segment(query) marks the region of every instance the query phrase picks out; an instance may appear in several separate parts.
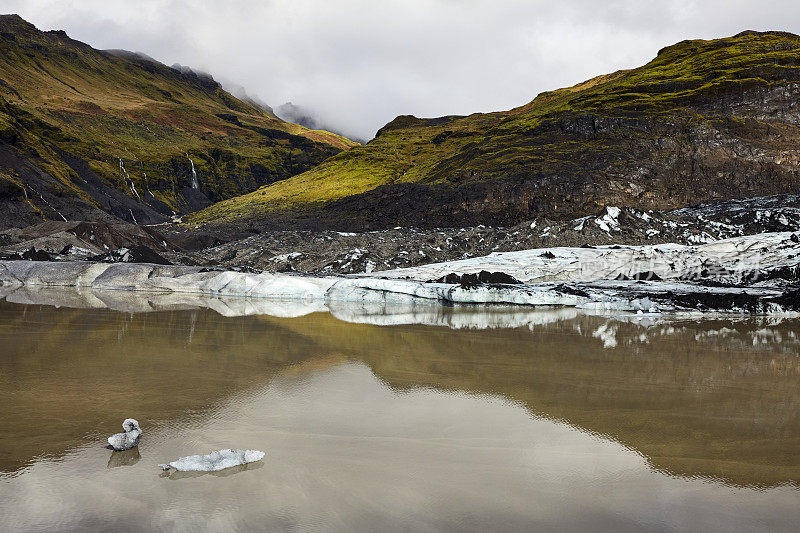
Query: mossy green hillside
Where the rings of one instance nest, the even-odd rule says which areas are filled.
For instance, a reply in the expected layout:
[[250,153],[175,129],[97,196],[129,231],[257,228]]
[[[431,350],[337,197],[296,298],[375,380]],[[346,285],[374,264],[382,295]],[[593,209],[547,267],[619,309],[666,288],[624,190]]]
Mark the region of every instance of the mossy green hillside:
[[15,15],[0,16],[0,142],[10,145],[56,179],[66,189],[92,202],[83,189],[78,171],[64,159],[62,151],[83,161],[105,181],[135,199],[148,190],[177,212],[187,208],[180,190],[191,185],[191,157],[198,175],[201,191],[212,200],[227,198],[307,170],[332,155],[356,144],[330,132],[316,131],[282,121],[265,108],[233,97],[210,77],[184,69],[171,68],[144,57],[125,52],[100,51],[72,39],[61,31],[42,32]]
[[[526,105],[503,112],[431,119],[402,116],[386,125],[371,142],[331,158],[323,164],[293,178],[263,187],[252,193],[221,202],[193,215],[195,221],[232,221],[266,217],[275,212],[300,210],[371,190],[382,185],[409,183],[463,185],[468,183],[503,178],[524,178],[553,174],[566,175],[591,172],[612,176],[626,173],[637,160],[654,163],[672,158],[671,150],[659,148],[654,130],[672,128],[670,135],[706,124],[733,128],[737,114],[748,115],[736,106],[747,100],[747,95],[764,93],[800,80],[800,37],[782,32],[745,32],[734,37],[712,40],[690,40],[665,48],[652,61],[641,67],[600,76],[572,87],[542,93]],[[591,183],[577,184],[591,188]]]

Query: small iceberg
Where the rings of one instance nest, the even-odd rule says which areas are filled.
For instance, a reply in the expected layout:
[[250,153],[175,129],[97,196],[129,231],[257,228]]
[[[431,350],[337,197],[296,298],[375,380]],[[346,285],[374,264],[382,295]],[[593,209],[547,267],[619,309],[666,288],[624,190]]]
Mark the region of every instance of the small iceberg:
[[124,433],[117,433],[107,438],[110,447],[117,451],[125,451],[137,446],[139,442],[142,433],[137,420],[128,418],[124,420],[122,426],[125,431]]
[[203,455],[195,455],[184,457],[170,463],[158,465],[165,471],[171,469],[182,472],[197,471],[214,472],[237,466],[259,461],[265,456],[264,452],[256,450],[239,450],[225,449],[216,451]]

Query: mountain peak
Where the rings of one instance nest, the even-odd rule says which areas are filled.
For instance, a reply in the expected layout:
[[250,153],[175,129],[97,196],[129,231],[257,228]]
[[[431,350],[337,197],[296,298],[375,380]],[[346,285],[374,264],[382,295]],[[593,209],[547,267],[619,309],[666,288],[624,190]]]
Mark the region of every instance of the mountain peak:
[[740,47],[734,50],[734,54],[741,55],[758,48],[763,47],[764,51],[775,50],[775,45],[782,42],[789,43],[796,48],[800,43],[800,36],[793,33],[782,31],[765,31],[745,30],[733,36],[709,40],[699,39],[685,40],[663,48],[658,52],[657,57],[670,53],[680,57],[709,51]]
[[742,37],[753,36],[774,36],[790,38],[796,38],[800,37],[796,34],[790,32],[774,30],[763,31],[751,30],[745,30],[737,34],[732,37],[734,39]]
[[2,14],[0,17],[0,31],[5,33],[22,34],[26,34],[39,33],[39,30],[32,24],[27,21],[17,14]]
[[71,39],[64,30],[58,29],[43,31],[16,14],[5,14],[0,16],[0,33],[3,38],[16,40],[20,37],[23,42],[34,42],[46,45],[55,41],[61,44],[67,44],[73,47],[88,48],[92,48],[84,43]]

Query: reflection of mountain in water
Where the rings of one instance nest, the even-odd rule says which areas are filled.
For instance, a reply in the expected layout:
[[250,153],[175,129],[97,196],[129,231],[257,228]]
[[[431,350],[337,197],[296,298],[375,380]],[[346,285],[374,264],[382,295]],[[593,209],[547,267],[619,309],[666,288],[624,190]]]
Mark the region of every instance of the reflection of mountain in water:
[[[142,427],[188,424],[204,419],[225,397],[265,386],[277,372],[303,372],[351,360],[367,364],[377,376],[395,388],[430,387],[500,395],[523,404],[533,413],[617,440],[645,455],[653,466],[672,474],[714,477],[736,485],[771,485],[800,482],[800,363],[795,356],[797,322],[753,319],[666,323],[584,316],[569,311],[489,310],[426,308],[376,311],[354,308],[333,310],[338,316],[357,322],[409,323],[390,327],[345,322],[323,312],[290,319],[260,315],[224,318],[208,310],[174,311],[134,314],[1,303],[0,335],[9,348],[0,363],[0,397],[7,409],[0,438],[0,469],[14,472],[39,454],[59,454],[108,432],[108,421],[118,421],[121,402],[126,413],[144,413]],[[42,438],[43,427],[64,437],[56,443]],[[422,323],[449,327],[414,326],[415,317]],[[481,322],[495,329],[476,330]]]

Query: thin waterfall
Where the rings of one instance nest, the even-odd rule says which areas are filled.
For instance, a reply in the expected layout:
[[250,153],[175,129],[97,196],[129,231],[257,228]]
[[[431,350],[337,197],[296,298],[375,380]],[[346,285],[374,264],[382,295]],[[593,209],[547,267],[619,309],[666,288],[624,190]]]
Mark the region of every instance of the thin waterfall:
[[155,198],[155,196],[152,192],[149,187],[149,182],[147,178],[146,173],[143,172],[143,175],[145,179],[145,183],[147,191],[151,196],[151,197]]
[[48,206],[51,210],[58,214],[64,221],[68,221],[67,220],[61,212],[55,209],[55,207],[46,200],[41,192],[38,192],[32,189],[33,192],[37,193],[44,204]]
[[186,155],[190,162],[192,175],[192,188],[195,189],[199,189],[199,185],[197,176],[195,168],[193,161],[189,156],[188,153]]
[[126,183],[129,187],[132,193],[142,202],[142,200],[139,194],[136,190],[135,186],[124,166],[123,162],[121,158],[119,158],[120,171]]

